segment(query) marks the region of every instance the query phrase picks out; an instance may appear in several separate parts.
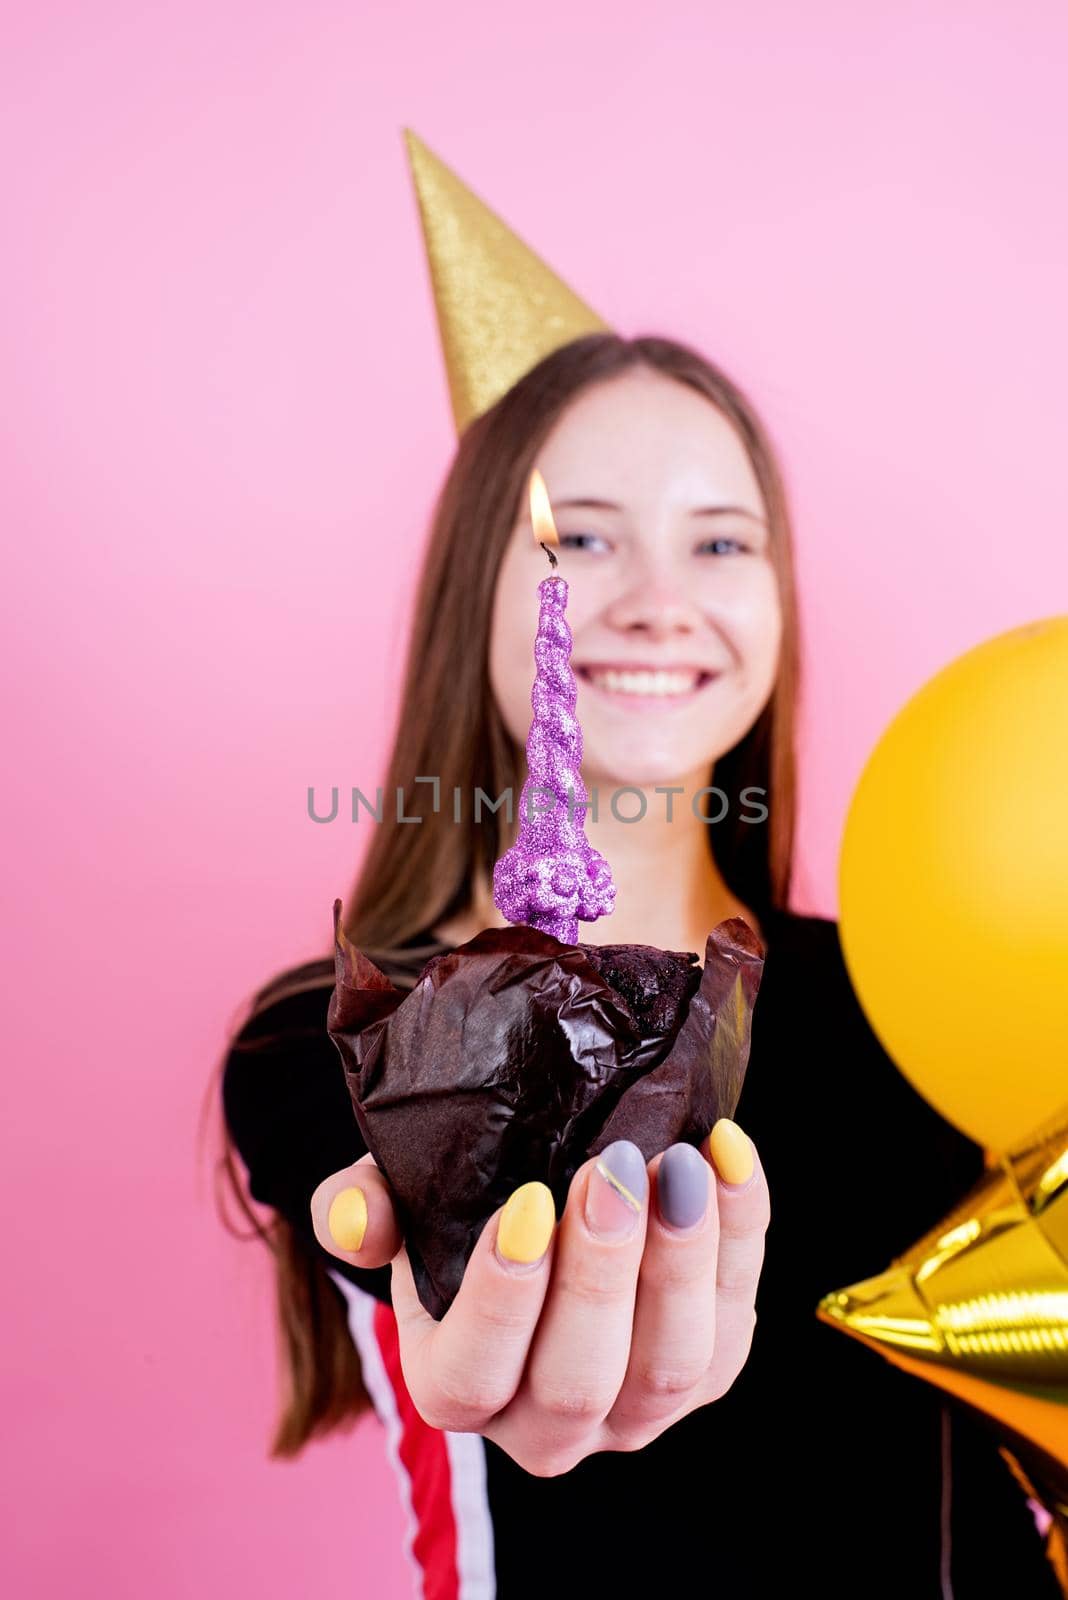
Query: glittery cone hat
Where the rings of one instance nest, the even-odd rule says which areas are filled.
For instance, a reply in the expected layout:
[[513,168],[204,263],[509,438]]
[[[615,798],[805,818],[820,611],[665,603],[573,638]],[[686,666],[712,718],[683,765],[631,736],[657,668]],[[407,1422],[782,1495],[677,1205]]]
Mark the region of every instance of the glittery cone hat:
[[408,128],[404,133],[422,226],[457,434],[491,406],[546,355],[577,338],[610,328],[480,199]]

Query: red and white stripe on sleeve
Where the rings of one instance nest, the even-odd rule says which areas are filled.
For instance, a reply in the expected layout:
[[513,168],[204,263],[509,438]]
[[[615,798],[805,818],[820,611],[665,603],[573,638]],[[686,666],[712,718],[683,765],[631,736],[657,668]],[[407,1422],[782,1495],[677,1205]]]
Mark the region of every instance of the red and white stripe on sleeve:
[[407,1389],[401,1367],[397,1324],[393,1309],[330,1267],[326,1270],[347,1299],[349,1327],[360,1358],[365,1385],[385,1432],[386,1449],[396,1478],[407,1523],[405,1551],[413,1573],[413,1594],[420,1600],[496,1600],[493,1527],[487,1491],[484,1441],[479,1434],[450,1432],[429,1426],[416,1410]]

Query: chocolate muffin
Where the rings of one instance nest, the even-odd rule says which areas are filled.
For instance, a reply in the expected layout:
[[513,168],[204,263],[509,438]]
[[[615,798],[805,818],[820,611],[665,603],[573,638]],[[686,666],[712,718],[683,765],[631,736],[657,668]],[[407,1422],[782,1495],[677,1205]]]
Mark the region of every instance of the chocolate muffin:
[[620,1137],[634,1140],[648,1160],[675,1141],[701,1142],[718,1118],[734,1114],[749,1053],[751,1015],[763,970],[763,946],[743,918],[728,918],[708,934],[703,969],[696,954],[640,945],[569,945],[526,925],[484,930],[465,944],[428,960],[411,991],[400,990],[345,937],[339,899],[334,906],[336,980],[326,1024],[342,1061],[362,1138],[391,1185],[421,1302],[434,1318],[442,1317],[457,1292],[467,1260],[486,1222],[518,1185],[535,1178],[548,1184],[561,1215],[571,1179],[582,1163]]

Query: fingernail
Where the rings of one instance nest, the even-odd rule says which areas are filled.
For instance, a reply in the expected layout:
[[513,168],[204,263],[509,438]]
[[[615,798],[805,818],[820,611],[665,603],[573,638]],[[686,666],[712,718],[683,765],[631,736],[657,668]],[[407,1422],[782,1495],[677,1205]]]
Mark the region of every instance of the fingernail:
[[586,1223],[594,1234],[604,1237],[622,1238],[635,1229],[648,1192],[648,1177],[645,1160],[639,1147],[629,1140],[616,1140],[601,1153],[589,1178],[585,1206]]
[[663,1156],[657,1170],[657,1194],[659,1210],[663,1219],[670,1227],[680,1230],[693,1228],[704,1218],[708,1196],[708,1165],[699,1149],[688,1143],[682,1142],[671,1145]]
[[551,1190],[541,1181],[530,1181],[517,1188],[509,1198],[500,1217],[497,1238],[497,1252],[507,1263],[531,1263],[540,1259],[546,1252],[555,1226],[555,1207]]
[[729,1119],[721,1118],[714,1126],[709,1136],[709,1151],[721,1181],[730,1186],[743,1186],[753,1176],[754,1166],[752,1147],[748,1137],[738,1125]]
[[366,1230],[368,1213],[365,1193],[358,1187],[352,1186],[339,1191],[331,1203],[328,1214],[328,1227],[332,1238],[340,1249],[355,1252],[361,1248]]

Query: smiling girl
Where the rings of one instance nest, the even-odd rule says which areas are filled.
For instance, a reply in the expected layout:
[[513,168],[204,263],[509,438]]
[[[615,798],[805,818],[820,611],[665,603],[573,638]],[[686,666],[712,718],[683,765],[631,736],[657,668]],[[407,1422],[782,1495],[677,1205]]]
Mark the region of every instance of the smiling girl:
[[[817,1321],[814,1307],[826,1291],[872,1274],[932,1225],[983,1172],[983,1153],[919,1097],[881,1049],[851,992],[834,921],[790,911],[799,643],[789,519],[781,472],[762,424],[740,389],[695,351],[668,340],[600,334],[576,339],[543,359],[464,432],[437,505],[417,601],[396,735],[385,781],[420,825],[378,824],[347,907],[345,933],[401,986],[411,986],[428,957],[506,921],[492,904],[492,866],[516,836],[503,811],[454,819],[416,775],[439,775],[443,792],[520,793],[530,712],[531,642],[545,558],[532,537],[525,490],[535,464],[546,480],[560,537],[584,746],[582,781],[600,797],[585,831],[613,868],[616,911],[581,931],[586,943],[641,943],[702,953],[709,929],[732,915],[747,920],[767,951],[737,1121],[718,1124],[699,1148],[678,1144],[649,1162],[623,1141],[578,1170],[560,1220],[531,1183],[487,1223],[450,1311],[437,1323],[420,1306],[387,1185],[362,1143],[325,1018],[334,975],[329,955],[280,976],[259,992],[225,1059],[223,1109],[254,1200],[268,1207],[291,1384],[273,1453],[283,1457],[371,1408],[382,1427],[407,1512],[414,1593],[435,1597],[654,1592],[692,1585],[728,1596],[787,1595],[828,1580],[872,1594],[979,1595],[1009,1561],[1016,1595],[1057,1594],[1029,1509],[990,1435],[936,1392]],[[231,1156],[229,1174],[246,1206],[245,1184]]]

